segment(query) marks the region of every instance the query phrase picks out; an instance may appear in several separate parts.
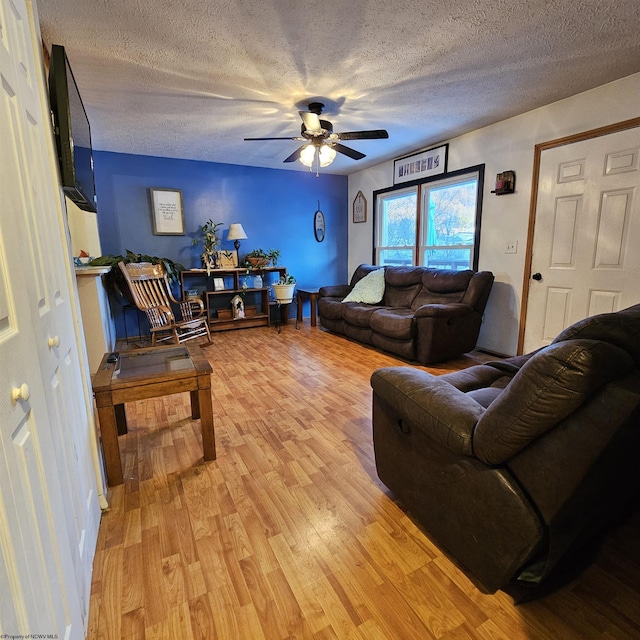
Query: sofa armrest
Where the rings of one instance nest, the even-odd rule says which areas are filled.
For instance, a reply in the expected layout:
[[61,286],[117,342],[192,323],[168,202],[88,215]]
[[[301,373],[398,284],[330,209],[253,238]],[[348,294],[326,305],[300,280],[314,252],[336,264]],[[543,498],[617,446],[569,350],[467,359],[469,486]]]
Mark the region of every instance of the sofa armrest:
[[460,455],[473,456],[472,435],[476,424],[485,411],[483,407],[467,395],[445,381],[424,371],[407,367],[388,367],[375,370],[371,377],[371,385],[375,394],[381,398],[415,429],[420,429],[435,441]]
[[344,285],[334,285],[324,286],[319,288],[319,297],[331,297],[342,298],[346,297],[351,290],[350,285],[342,284]]
[[513,376],[498,368],[485,363],[485,364],[472,366],[461,370],[441,375],[439,379],[448,383],[465,393],[484,388],[490,387],[499,380],[508,377]]
[[466,304],[462,303],[449,303],[445,304],[427,304],[423,305],[417,309],[414,314],[415,318],[429,317],[436,318],[456,318],[468,316],[473,313],[473,308]]

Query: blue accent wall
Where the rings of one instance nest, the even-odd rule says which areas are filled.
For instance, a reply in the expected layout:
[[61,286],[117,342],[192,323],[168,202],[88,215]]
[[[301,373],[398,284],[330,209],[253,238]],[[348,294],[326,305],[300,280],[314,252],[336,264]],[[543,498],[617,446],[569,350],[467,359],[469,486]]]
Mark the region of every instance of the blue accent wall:
[[[200,268],[200,245],[192,247],[192,240],[199,236],[200,226],[210,219],[221,223],[224,239],[230,223],[241,222],[248,237],[240,245],[240,258],[254,248],[281,249],[279,264],[285,265],[301,287],[318,286],[348,282],[348,177],[306,171],[290,171],[186,160],[95,151],[94,158],[99,230],[103,254],[124,254],[127,248],[137,253],[167,257],[189,268]],[[152,187],[182,190],[186,236],[154,236],[149,191]],[[315,239],[313,223],[318,201],[325,217],[326,238],[319,244]],[[221,249],[233,249],[233,243],[225,240]],[[123,336],[121,317],[118,321],[118,335]]]

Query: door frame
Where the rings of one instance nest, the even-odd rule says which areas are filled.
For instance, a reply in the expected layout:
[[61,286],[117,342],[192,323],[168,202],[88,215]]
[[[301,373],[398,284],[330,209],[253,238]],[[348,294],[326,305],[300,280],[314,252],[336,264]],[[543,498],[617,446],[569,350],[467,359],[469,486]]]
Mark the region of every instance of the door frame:
[[531,277],[533,242],[535,229],[541,155],[542,151],[607,135],[629,129],[640,127],[640,117],[627,120],[556,139],[536,144],[534,148],[534,155],[530,207],[526,247],[520,315],[517,350],[517,354],[523,354],[524,337],[528,303],[528,297]]

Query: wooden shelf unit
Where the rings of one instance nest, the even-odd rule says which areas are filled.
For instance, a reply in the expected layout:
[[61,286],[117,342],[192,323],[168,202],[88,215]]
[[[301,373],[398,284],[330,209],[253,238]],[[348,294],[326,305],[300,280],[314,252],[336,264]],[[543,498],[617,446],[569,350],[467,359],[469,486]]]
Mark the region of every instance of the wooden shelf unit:
[[[187,290],[196,289],[200,291],[205,305],[211,331],[217,331],[270,325],[270,312],[269,285],[286,273],[287,269],[283,266],[250,269],[242,268],[232,268],[211,270],[209,276],[205,269],[194,269],[182,271],[180,276],[183,298]],[[256,310],[255,314],[239,319],[218,317],[218,310],[231,310],[231,300],[234,296],[245,292],[245,309],[255,306]],[[244,278],[252,279],[256,276],[262,276],[264,285],[262,288],[242,287]],[[225,290],[215,290],[213,284],[215,278],[224,278]]]

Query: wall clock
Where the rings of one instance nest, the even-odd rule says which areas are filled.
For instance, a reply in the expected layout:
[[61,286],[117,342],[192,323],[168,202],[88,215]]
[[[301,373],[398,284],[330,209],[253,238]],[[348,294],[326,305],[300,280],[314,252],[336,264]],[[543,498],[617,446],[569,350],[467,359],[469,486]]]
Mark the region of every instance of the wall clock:
[[317,242],[322,242],[325,237],[325,220],[323,212],[320,209],[320,204],[318,200],[318,208],[314,215],[314,230],[315,238]]

